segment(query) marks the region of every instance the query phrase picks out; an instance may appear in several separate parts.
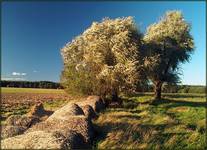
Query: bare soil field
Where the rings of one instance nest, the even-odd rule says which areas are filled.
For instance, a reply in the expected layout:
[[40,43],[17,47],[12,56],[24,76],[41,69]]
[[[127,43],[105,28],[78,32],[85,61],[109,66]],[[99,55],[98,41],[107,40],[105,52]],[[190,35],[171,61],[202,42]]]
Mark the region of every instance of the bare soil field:
[[40,102],[43,103],[44,107],[49,110],[54,110],[59,107],[63,105],[69,101],[74,100],[74,97],[71,96],[67,94],[62,90],[50,89],[26,89],[20,88],[19,90],[16,88],[3,88],[1,94],[1,121],[3,121],[8,117],[11,115],[21,115],[27,113],[31,107],[32,106]]
[[46,102],[54,100],[62,99],[66,100],[67,99],[71,99],[71,97],[66,94],[49,93],[38,93],[40,94],[34,93],[2,93],[1,97],[2,99],[2,103],[3,107],[15,107],[21,105],[34,105],[35,103],[42,102]]

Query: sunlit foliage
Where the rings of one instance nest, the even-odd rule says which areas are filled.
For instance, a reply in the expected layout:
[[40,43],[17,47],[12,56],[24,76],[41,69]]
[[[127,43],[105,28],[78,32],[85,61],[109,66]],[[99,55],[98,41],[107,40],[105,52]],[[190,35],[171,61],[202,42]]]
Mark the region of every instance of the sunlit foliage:
[[193,39],[190,33],[190,28],[191,30],[190,24],[185,21],[183,16],[180,11],[169,11],[162,17],[158,23],[155,23],[149,26],[146,33],[144,37],[145,45],[145,51],[146,55],[144,64],[147,71],[147,76],[153,83],[155,87],[155,98],[160,99],[161,95],[161,88],[163,83],[178,83],[180,78],[179,79],[180,69],[180,64],[189,61],[191,53],[192,53],[194,48],[194,44]]
[[61,52],[64,62],[64,69],[62,73],[62,82],[66,89],[86,94],[94,94],[105,95],[113,93],[115,95],[122,91],[123,92],[132,91],[135,89],[141,78],[141,63],[142,59],[141,55],[140,50],[142,35],[138,30],[132,17],[126,17],[124,18],[111,19],[105,18],[101,23],[93,22],[91,26],[82,34],[70,42],[63,48],[62,47]]

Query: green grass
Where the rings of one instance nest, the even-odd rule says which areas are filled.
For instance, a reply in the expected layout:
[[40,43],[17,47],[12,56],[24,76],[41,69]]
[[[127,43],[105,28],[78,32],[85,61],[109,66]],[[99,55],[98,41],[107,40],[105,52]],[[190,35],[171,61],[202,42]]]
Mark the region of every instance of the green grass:
[[[101,113],[98,119],[94,121],[97,132],[98,137],[95,143],[94,142],[94,147],[100,149],[206,149],[206,118],[205,114],[206,110],[205,99],[205,95],[197,94],[164,94],[164,99],[160,102],[153,105],[150,103],[152,98],[150,94],[145,95],[141,94],[131,97],[124,97],[124,107],[120,108],[107,109]],[[130,103],[128,107],[127,103]]]
[[64,93],[64,90],[60,89],[49,89],[33,88],[12,88],[2,87],[1,90],[2,93],[55,93],[60,94]]
[[[160,102],[153,105],[151,103],[152,97],[152,93],[140,93],[129,97],[125,96],[121,96],[124,99],[122,108],[109,108],[100,114],[98,119],[94,121],[95,127],[97,134],[96,140],[94,142],[94,148],[103,149],[202,149],[206,148],[206,118],[205,113],[206,109],[205,104],[205,94],[190,93],[186,94],[168,93],[163,94],[163,100]],[[15,88],[1,88],[1,93],[55,93],[60,94],[65,92],[63,90],[49,89]],[[54,111],[69,102],[61,99],[43,103],[45,109]],[[29,111],[29,107],[21,106],[17,106],[15,110],[11,111],[1,110],[2,114],[8,116],[16,114],[23,115]],[[74,98],[74,100],[78,100],[78,98]],[[5,122],[1,122],[2,125]]]

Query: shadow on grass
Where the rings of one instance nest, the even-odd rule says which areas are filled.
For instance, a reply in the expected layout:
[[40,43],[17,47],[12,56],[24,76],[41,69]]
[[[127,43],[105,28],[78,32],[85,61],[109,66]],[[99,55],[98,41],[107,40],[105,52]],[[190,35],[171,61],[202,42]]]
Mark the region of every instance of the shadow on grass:
[[45,116],[45,115],[49,116],[53,114],[55,112],[50,110],[45,110],[43,114],[41,115]]
[[164,128],[168,125],[166,124],[161,124],[157,125],[149,124],[143,124],[139,126],[144,129],[146,129],[160,130],[164,130]]
[[181,100],[177,101],[179,100],[162,99],[160,100],[154,101],[150,104],[157,106],[158,105],[164,104],[168,104],[170,103],[172,104],[166,107],[174,107],[183,106],[198,107],[206,107],[207,105],[207,103],[205,102],[193,102]]
[[187,95],[181,94],[183,95],[179,94],[181,95],[177,94],[178,95],[172,94],[163,94],[164,97],[177,98],[205,98],[205,95],[200,95],[188,94],[190,95],[186,94]]
[[[204,98],[206,97],[205,93],[198,94],[196,93],[162,93],[162,95],[166,97],[177,98]],[[155,93],[137,93],[128,95],[130,97],[137,97],[148,96],[152,96],[153,98],[154,94]]]
[[139,113],[143,111],[139,110],[129,110],[129,112],[134,113]]
[[136,110],[124,108],[119,108],[117,109],[109,109],[104,111],[104,113],[109,112],[124,112],[137,113],[137,114],[143,111],[139,110],[137,110],[136,108]]
[[140,105],[141,104],[148,104],[152,103],[152,99],[146,99],[145,101],[141,102],[136,100],[137,98],[133,100],[134,99],[126,98],[122,98],[122,107],[121,105],[122,108],[133,109]]
[[134,119],[140,119],[141,117],[140,116],[128,115],[116,115],[116,118],[119,119],[120,118],[121,120],[121,118]]
[[[122,141],[127,138],[131,138],[134,141],[145,142],[146,139],[150,144],[150,142],[158,144],[161,146],[164,142],[176,135],[184,135],[188,133],[183,132],[177,133],[173,132],[169,133],[164,133],[165,128],[176,125],[177,124],[170,124],[172,125],[166,124],[160,124],[156,125],[150,124],[132,124],[125,122],[111,123],[113,122],[108,122],[100,125],[95,125],[96,137],[96,138],[93,145],[94,149],[97,149],[100,142],[104,140],[109,136],[109,132],[112,137],[109,138],[111,141],[113,136],[116,137],[114,145],[115,143],[116,145],[116,141]],[[119,134],[118,140],[116,134],[120,132],[121,132],[124,134],[120,135]],[[147,140],[146,138],[147,136]]]

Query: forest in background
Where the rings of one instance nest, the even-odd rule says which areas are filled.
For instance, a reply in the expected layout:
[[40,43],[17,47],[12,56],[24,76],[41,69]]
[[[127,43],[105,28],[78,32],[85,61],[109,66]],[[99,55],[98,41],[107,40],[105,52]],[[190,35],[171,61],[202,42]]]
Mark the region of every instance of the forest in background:
[[54,89],[62,89],[62,85],[61,87],[60,83],[53,82],[49,81],[14,81],[2,80],[1,83],[1,87],[12,87],[27,88],[39,88]]
[[[60,83],[56,82],[46,81],[12,81],[2,80],[1,83],[1,87],[11,87],[28,88],[38,88],[55,89],[63,89],[63,88]],[[206,89],[206,86],[198,85],[164,85],[162,91],[165,93],[205,93]],[[136,91],[139,92],[153,92],[153,86],[151,85],[146,85],[148,86],[138,87]]]

